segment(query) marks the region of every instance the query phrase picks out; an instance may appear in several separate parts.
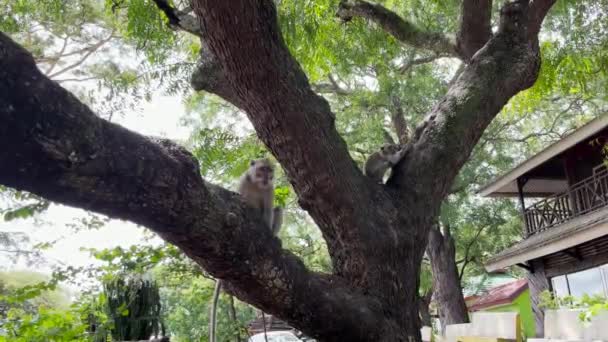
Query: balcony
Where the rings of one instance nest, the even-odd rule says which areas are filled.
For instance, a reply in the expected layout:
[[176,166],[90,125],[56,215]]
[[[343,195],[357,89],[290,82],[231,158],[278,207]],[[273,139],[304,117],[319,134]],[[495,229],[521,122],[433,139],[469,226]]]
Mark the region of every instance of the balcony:
[[568,191],[553,196],[536,203],[525,210],[524,215],[526,237],[533,235],[566,222],[572,219],[594,211],[608,205],[608,168],[602,167],[594,171],[594,175],[569,187]]

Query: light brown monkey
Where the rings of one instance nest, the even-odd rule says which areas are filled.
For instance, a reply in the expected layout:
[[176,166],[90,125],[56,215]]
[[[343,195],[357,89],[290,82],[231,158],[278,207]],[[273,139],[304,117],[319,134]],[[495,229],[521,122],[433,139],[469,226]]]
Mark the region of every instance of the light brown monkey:
[[406,147],[398,144],[384,144],[379,151],[372,153],[368,158],[365,165],[365,175],[378,183],[382,183],[386,171],[396,165],[405,155],[407,151]]
[[248,169],[242,177],[239,184],[238,191],[248,205],[258,210],[271,230],[273,226],[273,217],[274,187],[273,183],[274,173],[274,168],[268,159],[260,159],[252,160]]
[[[238,191],[248,205],[258,210],[271,231],[273,235],[277,235],[281,227],[283,215],[283,209],[279,207],[273,207],[274,197],[274,168],[268,159],[263,159],[251,160],[248,170],[244,173],[239,182]],[[222,281],[217,278],[214,290],[209,323],[209,341],[216,342],[217,309],[217,305],[222,285]]]

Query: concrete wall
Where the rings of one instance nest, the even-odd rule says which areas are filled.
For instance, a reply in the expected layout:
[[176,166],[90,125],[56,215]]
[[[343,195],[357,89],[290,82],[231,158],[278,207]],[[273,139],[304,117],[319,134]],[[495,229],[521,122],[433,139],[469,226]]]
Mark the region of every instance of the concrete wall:
[[526,337],[531,337],[535,336],[535,320],[531,305],[530,296],[530,291],[527,289],[518,296],[512,303],[500,306],[493,307],[482,311],[495,312],[518,312],[520,316],[520,320],[522,324],[522,329]]
[[520,323],[519,318],[519,314],[515,312],[477,312],[472,314],[472,323],[466,324],[447,325],[446,328],[445,342],[456,342],[461,337],[469,337],[498,338],[517,340],[521,335],[521,330],[517,327]]
[[602,311],[596,316],[592,318],[590,323],[584,323],[579,319],[579,315],[583,310],[569,309],[562,309],[560,310],[547,310],[545,313],[545,338],[554,339],[579,340],[587,341],[598,340],[608,340],[608,311]]

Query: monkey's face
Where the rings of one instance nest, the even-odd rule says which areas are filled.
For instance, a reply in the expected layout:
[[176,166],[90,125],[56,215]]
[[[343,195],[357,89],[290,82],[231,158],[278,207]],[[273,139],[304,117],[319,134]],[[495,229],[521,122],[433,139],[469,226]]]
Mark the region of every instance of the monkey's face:
[[381,150],[380,151],[382,155],[386,157],[388,156],[392,156],[396,154],[400,151],[400,146],[396,144],[384,144],[381,148]]
[[260,159],[251,161],[249,173],[253,183],[257,185],[260,189],[267,189],[273,186],[273,182],[274,170],[270,162],[266,159]]

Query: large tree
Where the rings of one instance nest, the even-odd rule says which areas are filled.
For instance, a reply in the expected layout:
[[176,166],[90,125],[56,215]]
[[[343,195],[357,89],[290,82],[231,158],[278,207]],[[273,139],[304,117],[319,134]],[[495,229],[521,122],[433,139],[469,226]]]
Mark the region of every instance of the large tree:
[[98,117],[85,105],[38,70],[32,55],[4,34],[0,35],[0,142],[0,183],[13,188],[28,191],[50,200],[129,220],[147,227],[174,244],[214,276],[225,281],[227,291],[323,341],[399,341],[420,340],[417,299],[420,267],[430,229],[434,224],[443,200],[449,193],[454,180],[486,128],[511,97],[535,83],[540,65],[538,34],[546,14],[556,0],[512,1],[503,4],[493,33],[491,0],[463,0],[460,29],[453,35],[425,31],[382,6],[361,1],[341,1],[338,15],[345,21],[359,15],[379,25],[404,44],[461,59],[466,65],[443,97],[420,124],[409,141],[409,153],[395,169],[386,185],[375,184],[365,177],[349,155],[346,144],[334,127],[334,115],[325,99],[314,93],[303,71],[285,45],[278,24],[274,1],[238,0],[224,2],[195,0],[193,6],[195,17],[181,11],[165,11],[170,22],[201,37],[203,57],[197,75],[205,77],[196,87],[216,94],[245,111],[260,138],[283,167],[297,195],[300,206],[310,214],[323,234],[332,260],[333,274],[311,272],[273,237],[260,219],[234,193],[202,180],[197,163],[187,150],[168,140],[144,137]]

